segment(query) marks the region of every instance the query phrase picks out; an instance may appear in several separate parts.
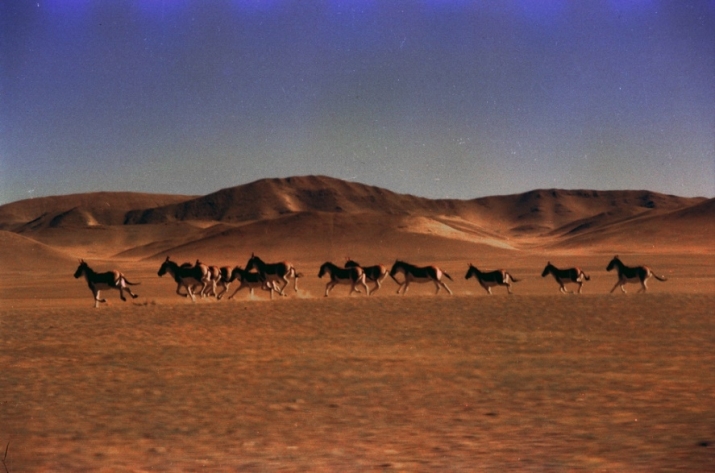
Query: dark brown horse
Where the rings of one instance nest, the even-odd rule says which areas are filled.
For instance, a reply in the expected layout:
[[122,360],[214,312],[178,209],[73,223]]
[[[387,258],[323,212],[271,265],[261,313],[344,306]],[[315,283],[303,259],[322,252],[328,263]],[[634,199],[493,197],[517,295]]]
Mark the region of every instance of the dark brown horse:
[[[435,266],[418,267],[402,261],[396,260],[389,273],[393,280],[399,284],[397,292],[399,295],[401,290],[403,295],[407,293],[410,282],[421,283],[433,282],[436,287],[436,293],[439,293],[440,288],[444,287],[451,296],[452,292],[446,284],[442,280],[443,275],[452,281],[452,278],[445,272]],[[394,277],[398,273],[402,273],[405,280],[401,283]]]
[[353,292],[358,292],[355,285],[360,284],[364,286],[366,290],[366,295],[370,294],[369,288],[366,284],[366,278],[365,273],[362,268],[358,266],[345,268],[341,268],[330,262],[325,262],[320,268],[318,275],[319,279],[328,274],[331,280],[326,284],[325,297],[328,297],[330,290],[339,284],[350,284],[351,286],[350,295]]
[[380,264],[371,266],[363,266],[356,262],[348,258],[345,264],[344,263],[345,268],[356,267],[360,267],[364,272],[367,281],[375,282],[375,286],[371,289],[370,294],[374,294],[377,290],[381,288],[381,284],[388,275],[388,271],[386,267]]
[[289,283],[289,278],[294,278],[294,291],[298,291],[297,283],[298,279],[301,275],[296,270],[291,263],[286,261],[275,263],[266,263],[253,253],[246,265],[246,271],[257,270],[265,280],[271,282],[282,283],[278,290],[279,294],[285,296],[284,289]]
[[565,290],[565,284],[571,283],[575,283],[579,285],[578,290],[579,295],[582,291],[582,287],[585,281],[589,281],[590,277],[583,272],[580,267],[576,267],[565,269],[560,269],[548,262],[542,273],[542,277],[552,274],[554,278],[560,286],[560,291],[563,293],[574,292]]
[[250,294],[254,295],[254,289],[260,289],[270,291],[270,298],[273,299],[273,292],[277,290],[277,284],[273,281],[266,281],[260,273],[248,271],[236,265],[232,270],[228,280],[229,283],[237,279],[240,283],[239,286],[228,299],[232,299],[236,294],[236,293],[245,288],[249,289]]
[[502,269],[486,272],[481,271],[470,263],[469,268],[465,276],[465,279],[475,278],[484,289],[491,295],[491,287],[498,286],[506,286],[508,294],[512,294],[511,289],[511,284],[519,281],[506,271]]
[[623,264],[617,255],[609,262],[606,270],[610,271],[616,268],[618,275],[618,280],[610,292],[612,293],[619,285],[623,293],[626,293],[625,284],[629,282],[642,284],[638,292],[647,292],[647,280],[652,277],[654,277],[660,281],[667,281],[667,277],[656,275],[649,266],[642,266],[630,267]]
[[106,304],[106,299],[100,298],[100,290],[114,289],[119,291],[121,300],[126,301],[123,291],[127,291],[132,298],[136,298],[139,296],[133,293],[127,285],[136,285],[140,284],[129,282],[123,274],[119,270],[114,270],[106,272],[98,273],[92,270],[84,260],[80,260],[79,265],[74,275],[75,279],[84,276],[93,294],[95,303],[94,307],[97,308],[100,302]]
[[[180,265],[170,260],[169,256],[165,259],[158,272],[158,276],[162,277],[164,274],[169,273],[177,283],[177,294],[186,297],[190,297],[194,303],[195,299],[193,288],[195,286],[202,285],[199,294],[202,294],[211,280],[207,266],[202,264],[197,260],[196,264],[192,267],[189,263]],[[180,292],[180,287],[186,287],[187,295]]]

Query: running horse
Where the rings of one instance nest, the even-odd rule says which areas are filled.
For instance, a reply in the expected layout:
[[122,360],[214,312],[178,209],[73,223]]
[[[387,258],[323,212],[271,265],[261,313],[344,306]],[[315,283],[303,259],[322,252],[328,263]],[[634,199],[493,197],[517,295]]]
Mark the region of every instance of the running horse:
[[356,286],[358,283],[365,287],[367,296],[371,293],[366,283],[366,277],[363,268],[356,266],[344,268],[341,268],[330,262],[325,262],[320,268],[318,275],[320,279],[326,274],[328,274],[331,280],[326,284],[325,297],[328,297],[329,292],[338,284],[351,284],[350,296],[354,292],[358,292]]
[[469,268],[465,276],[465,279],[475,278],[482,287],[491,295],[491,287],[498,286],[506,286],[508,294],[512,294],[511,289],[512,284],[520,281],[503,269],[486,272],[481,271],[470,263]]
[[[170,260],[169,256],[165,259],[158,272],[158,276],[162,277],[166,273],[171,274],[177,284],[177,288],[176,293],[182,296],[191,298],[192,302],[195,302],[195,296],[192,288],[201,284],[201,288],[198,294],[201,295],[211,281],[211,278],[207,266],[201,263],[197,260],[196,264],[192,266],[189,262],[180,266],[176,263]],[[180,287],[185,287],[187,291],[187,295],[180,292]]]
[[266,282],[277,283],[283,282],[282,286],[278,287],[277,291],[281,295],[286,296],[284,290],[289,283],[289,278],[294,278],[294,291],[298,291],[297,282],[302,273],[298,273],[291,263],[286,261],[268,264],[262,261],[259,257],[252,253],[251,257],[246,264],[246,271],[257,270]]
[[268,282],[262,277],[260,273],[247,271],[239,266],[233,268],[228,279],[228,284],[237,279],[240,283],[239,287],[228,298],[230,301],[236,294],[236,293],[245,288],[249,289],[251,295],[254,295],[254,289],[258,288],[269,291],[271,300],[273,299],[273,292],[277,290],[277,284],[274,282]]
[[126,278],[120,271],[116,270],[100,273],[94,272],[83,259],[80,259],[78,268],[74,274],[75,279],[84,276],[93,294],[95,303],[94,307],[97,308],[100,302],[105,304],[107,299],[101,299],[100,294],[101,290],[115,289],[119,291],[121,300],[126,301],[123,291],[127,291],[131,297],[135,299],[139,296],[133,293],[128,286],[141,284],[129,282]]
[[[401,290],[403,295],[407,293],[410,282],[423,283],[433,282],[436,287],[436,293],[439,293],[440,288],[444,287],[451,296],[452,292],[446,284],[442,280],[443,275],[452,281],[451,276],[435,266],[418,267],[402,261],[396,260],[389,273],[390,277],[399,285],[397,292],[399,295]],[[404,282],[400,283],[394,276],[398,273],[402,273],[404,277]]]
[[576,267],[565,269],[560,269],[548,262],[542,273],[542,277],[546,277],[548,274],[552,274],[554,278],[560,286],[560,291],[563,293],[574,292],[565,290],[565,284],[574,283],[579,285],[578,291],[579,295],[582,291],[582,287],[585,281],[589,281],[590,277],[584,273],[582,269],[578,267]]
[[376,283],[375,285],[371,290],[369,294],[372,294],[381,288],[381,284],[388,275],[388,271],[385,266],[380,264],[372,266],[362,266],[357,262],[348,258],[346,258],[345,268],[356,267],[360,267],[364,271],[366,280]]
[[612,293],[616,288],[620,286],[622,292],[626,294],[625,284],[629,282],[637,283],[640,282],[641,287],[638,292],[647,292],[647,280],[652,277],[654,277],[660,281],[667,281],[667,277],[656,275],[649,266],[642,266],[630,267],[621,262],[617,254],[610,262],[605,270],[610,271],[616,268],[618,275],[618,280],[610,292]]

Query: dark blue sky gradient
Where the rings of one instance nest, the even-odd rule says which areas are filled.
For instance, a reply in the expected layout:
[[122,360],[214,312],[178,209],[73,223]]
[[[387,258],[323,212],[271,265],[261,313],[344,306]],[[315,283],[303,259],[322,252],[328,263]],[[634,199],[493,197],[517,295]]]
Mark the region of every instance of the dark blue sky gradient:
[[323,174],[429,197],[465,198],[521,192],[537,188],[645,189],[686,196],[715,196],[715,0],[545,1],[329,1],[248,0],[244,1],[119,0],[110,2],[86,0],[10,1],[0,5],[0,204],[35,196],[104,190],[202,194],[266,177]]

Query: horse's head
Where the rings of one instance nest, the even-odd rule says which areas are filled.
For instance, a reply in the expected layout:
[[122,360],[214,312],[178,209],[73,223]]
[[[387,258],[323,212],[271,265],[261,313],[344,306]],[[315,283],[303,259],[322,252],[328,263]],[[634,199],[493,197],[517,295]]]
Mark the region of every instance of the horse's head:
[[475,268],[470,262],[468,265],[468,266],[469,267],[464,279],[468,279],[476,275],[477,270],[476,266]]
[[329,268],[331,265],[331,263],[327,262],[323,264],[322,264],[319,271],[318,276],[320,278],[321,278],[328,272]]
[[611,271],[614,267],[619,267],[623,264],[622,263],[619,258],[617,254],[609,263],[606,269],[607,271]]
[[262,260],[253,253],[252,254],[246,265],[246,271],[250,271],[254,269],[259,270],[260,265],[263,263]]
[[82,259],[79,260],[79,265],[74,275],[75,279],[80,277],[87,271],[88,267],[87,263]]
[[542,273],[542,277],[544,277],[548,275],[549,273],[553,271],[554,267],[550,262],[548,262]]
[[172,263],[169,256],[167,256],[165,261],[162,264],[158,272],[158,276],[161,277],[170,269]]

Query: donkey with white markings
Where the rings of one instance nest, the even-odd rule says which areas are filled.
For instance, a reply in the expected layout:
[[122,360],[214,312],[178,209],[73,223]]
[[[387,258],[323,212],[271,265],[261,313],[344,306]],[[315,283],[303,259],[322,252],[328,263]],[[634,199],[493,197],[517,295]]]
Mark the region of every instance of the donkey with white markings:
[[[390,277],[399,285],[397,292],[399,295],[401,290],[403,295],[407,293],[410,282],[423,283],[433,282],[436,287],[436,293],[439,293],[440,288],[444,287],[451,296],[452,292],[446,284],[442,280],[443,275],[452,281],[451,276],[439,268],[435,266],[418,267],[402,261],[396,260],[389,273]],[[394,277],[398,273],[402,273],[405,280],[401,283]]]
[[266,281],[271,282],[282,283],[278,291],[280,295],[285,296],[285,289],[289,283],[289,278],[294,278],[294,290],[298,292],[298,278],[301,277],[301,273],[298,273],[293,265],[286,261],[275,263],[266,263],[253,253],[246,265],[246,271],[257,270]]
[[369,294],[373,294],[380,289],[383,281],[388,275],[388,271],[386,267],[380,264],[371,266],[363,266],[347,257],[346,259],[345,268],[356,267],[360,267],[364,271],[366,280],[376,283],[375,285],[371,290]]
[[647,280],[652,277],[654,277],[660,281],[667,281],[667,277],[656,275],[649,266],[642,266],[630,267],[623,264],[617,254],[610,262],[605,270],[610,271],[616,268],[618,275],[618,280],[610,292],[612,293],[616,288],[620,286],[622,292],[626,294],[625,284],[629,282],[642,284],[638,292],[647,292]]
[[546,277],[548,274],[552,274],[554,278],[560,286],[560,291],[563,293],[574,292],[565,290],[565,284],[574,283],[579,284],[578,291],[579,295],[582,291],[582,287],[585,281],[589,281],[590,277],[584,273],[582,269],[578,267],[576,267],[565,269],[560,269],[548,262],[542,273],[542,277]]
[[520,281],[503,269],[486,272],[481,271],[470,263],[469,268],[465,276],[465,279],[475,278],[482,287],[491,295],[491,287],[498,286],[506,286],[508,294],[512,294],[511,287],[512,284]]
[[270,291],[270,298],[273,299],[273,291],[278,292],[278,287],[276,282],[272,281],[267,281],[260,273],[248,271],[236,265],[232,270],[227,282],[229,283],[237,279],[240,283],[239,287],[227,298],[230,300],[236,295],[236,293],[245,288],[249,289],[251,296],[254,294],[254,289],[260,289]]
[[136,283],[129,282],[123,274],[116,270],[100,273],[94,272],[84,260],[80,260],[79,265],[74,275],[75,279],[84,276],[93,294],[95,303],[94,307],[97,308],[100,302],[107,303],[106,299],[100,298],[100,290],[115,289],[119,291],[121,300],[126,301],[123,291],[127,291],[131,297],[135,299],[139,295],[132,293],[128,285],[140,285]]
[[[210,282],[210,278],[207,266],[202,264],[198,261],[193,267],[188,262],[180,266],[176,263],[170,260],[169,256],[165,259],[158,272],[158,276],[162,277],[166,273],[171,274],[177,284],[177,288],[176,293],[182,296],[191,298],[192,302],[195,302],[195,294],[193,290],[194,286],[202,286],[198,293],[200,296]],[[186,288],[187,294],[184,294],[180,291],[181,287]]]
[[361,284],[366,290],[366,294],[369,295],[370,291],[366,283],[366,278],[364,270],[361,267],[357,266],[345,268],[341,268],[330,262],[325,262],[320,268],[318,275],[319,279],[328,274],[331,280],[326,284],[325,297],[328,297],[329,292],[338,284],[351,284],[350,296],[354,292],[359,292],[356,288],[356,284]]

